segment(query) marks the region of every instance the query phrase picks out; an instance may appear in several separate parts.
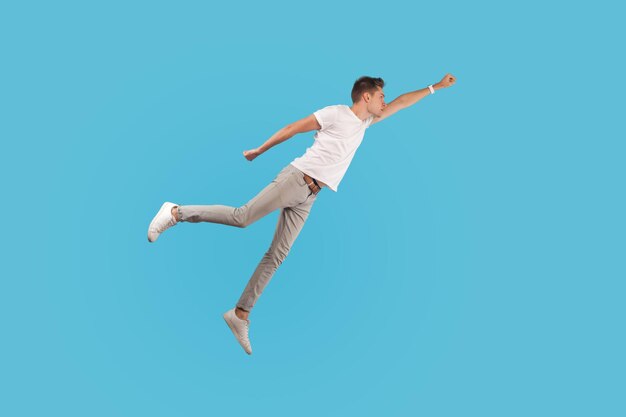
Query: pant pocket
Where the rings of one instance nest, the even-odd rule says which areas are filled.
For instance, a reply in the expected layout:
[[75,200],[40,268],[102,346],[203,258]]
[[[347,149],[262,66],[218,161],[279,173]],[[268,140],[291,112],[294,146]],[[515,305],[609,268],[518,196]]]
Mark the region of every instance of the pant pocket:
[[301,172],[297,171],[292,171],[287,176],[280,180],[278,186],[280,187],[284,202],[290,207],[298,206],[303,203],[308,199],[310,191],[309,187],[306,184]]
[[298,171],[297,171],[293,173],[295,175],[297,179],[297,183],[301,186],[306,186],[308,189],[308,185],[307,185],[302,172]]

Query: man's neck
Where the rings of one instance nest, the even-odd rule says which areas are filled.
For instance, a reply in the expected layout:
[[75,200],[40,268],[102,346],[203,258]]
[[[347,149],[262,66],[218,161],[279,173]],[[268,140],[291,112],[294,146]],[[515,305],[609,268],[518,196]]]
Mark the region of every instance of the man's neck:
[[370,113],[367,110],[367,108],[356,104],[354,104],[350,109],[356,116],[357,117],[362,121],[370,117]]

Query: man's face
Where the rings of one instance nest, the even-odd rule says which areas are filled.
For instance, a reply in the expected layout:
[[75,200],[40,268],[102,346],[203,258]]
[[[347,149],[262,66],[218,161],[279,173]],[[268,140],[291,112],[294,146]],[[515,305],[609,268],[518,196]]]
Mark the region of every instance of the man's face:
[[382,88],[378,87],[377,86],[377,90],[371,93],[366,93],[366,98],[369,97],[369,101],[367,104],[367,108],[369,113],[380,117],[383,111],[386,106],[385,100],[385,96]]

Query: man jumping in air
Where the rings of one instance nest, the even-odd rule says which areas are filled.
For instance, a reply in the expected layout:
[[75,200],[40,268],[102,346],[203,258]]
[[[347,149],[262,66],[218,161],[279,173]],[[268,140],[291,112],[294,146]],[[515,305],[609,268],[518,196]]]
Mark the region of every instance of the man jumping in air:
[[245,205],[238,207],[219,205],[181,205],[165,201],[149,226],[148,241],[155,242],[161,233],[180,222],[211,222],[244,228],[279,208],[280,214],[272,243],[252,275],[235,307],[224,313],[223,317],[240,344],[248,354],[252,353],[249,337],[249,313],[279,266],[284,260],[302,228],[321,189],[327,187],[336,192],[363,138],[366,129],[440,89],[452,86],[457,80],[452,74],[446,74],[441,81],[428,87],[401,95],[387,105],[385,100],[383,79],[364,76],[355,81],[351,92],[352,106],[342,105],[333,105],[325,107],[304,118],[281,129],[258,148],[242,152],[245,158],[251,161],[272,147],[300,133],[316,130],[315,141],[301,157],[295,159],[277,174],[274,180]]

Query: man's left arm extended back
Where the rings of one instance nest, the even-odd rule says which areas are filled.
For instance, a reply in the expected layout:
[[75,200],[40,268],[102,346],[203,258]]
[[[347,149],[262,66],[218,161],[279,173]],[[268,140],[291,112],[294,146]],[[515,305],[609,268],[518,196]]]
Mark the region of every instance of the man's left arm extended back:
[[244,157],[250,161],[254,159],[258,156],[277,144],[281,143],[297,134],[315,130],[320,130],[321,128],[315,116],[312,114],[308,116],[284,127],[271,136],[263,145],[255,149],[248,150],[243,152]]

